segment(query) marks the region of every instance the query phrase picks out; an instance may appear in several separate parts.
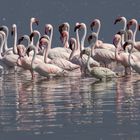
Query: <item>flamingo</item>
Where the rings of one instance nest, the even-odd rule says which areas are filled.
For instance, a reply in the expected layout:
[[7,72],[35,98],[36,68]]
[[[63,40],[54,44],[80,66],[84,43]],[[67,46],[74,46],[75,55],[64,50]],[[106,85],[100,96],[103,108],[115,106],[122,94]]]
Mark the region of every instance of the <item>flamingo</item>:
[[128,40],[124,45],[125,47],[128,46],[129,43],[131,46],[131,48],[128,59],[130,65],[136,72],[140,74],[140,52],[134,53],[136,52],[133,53],[131,52],[135,44],[133,40]]
[[4,40],[4,49],[3,47],[5,53],[8,49],[7,41],[8,39],[9,34],[9,30],[7,26],[4,25],[0,27],[0,31],[4,31],[6,35],[5,39]]
[[55,65],[51,64],[47,64],[43,62],[41,63],[37,63],[33,62],[35,61],[36,54],[36,50],[34,45],[29,45],[30,50],[33,50],[34,52],[34,54],[31,62],[31,66],[32,70],[37,72],[38,73],[42,76],[48,77],[53,76],[62,76],[67,75],[67,71],[66,71]]
[[[70,51],[68,42],[69,38],[69,26],[68,22],[67,25],[65,22],[63,26],[65,25],[66,27],[65,28],[68,28],[67,30],[62,29],[64,30],[61,31],[61,39],[65,38],[64,45],[63,43],[64,47],[63,48],[61,47],[56,47],[51,49],[50,51],[54,50],[61,51],[69,53],[71,53],[71,49]],[[45,34],[49,35],[48,34],[50,31],[50,46],[52,46],[52,42],[53,32],[53,26],[50,24],[46,24],[45,27]]]
[[[18,55],[10,54],[4,54],[2,53],[3,47],[5,45],[3,45],[5,42],[3,38],[3,36],[4,35],[0,34],[1,35],[1,39],[0,54],[0,65],[4,68],[4,72],[8,72],[5,70],[8,70],[15,67],[17,64],[16,64],[18,57]],[[15,69],[16,71],[16,68]]]
[[80,30],[83,29],[84,31],[83,35],[81,39],[80,46],[80,51],[84,49],[84,44],[87,33],[87,28],[85,23],[77,23],[74,29],[74,31]]
[[[70,54],[71,50],[65,47],[64,48],[60,47],[51,48],[52,39],[53,33],[53,26],[51,24],[47,24],[45,27],[45,34],[49,34],[47,33],[50,32],[50,44],[49,44],[51,49],[49,51],[48,58],[52,59],[56,58],[60,58],[67,59],[68,61]],[[67,31],[63,31],[61,34],[61,37],[64,38],[65,42],[65,44],[64,42],[65,45],[68,40],[68,35]]]
[[109,69],[104,67],[95,67],[91,68],[89,62],[89,61],[91,57],[91,51],[90,50],[86,51],[88,50],[82,50],[81,55],[82,57],[83,54],[87,54],[88,55],[87,66],[89,72],[91,76],[92,76],[100,80],[104,80],[105,79],[117,77],[116,73]]
[[117,34],[114,36],[113,43],[116,47],[115,56],[116,61],[120,63],[124,66],[125,70],[125,74],[129,74],[127,70],[127,68],[130,72],[131,75],[131,71],[128,59],[129,53],[127,52],[123,52],[119,53],[119,49],[121,45],[121,35]]
[[139,27],[138,23],[136,19],[132,19],[127,23],[127,27],[129,30],[130,26],[135,25],[135,29],[133,34],[134,48],[138,50],[139,52],[140,50],[140,41],[137,41],[135,40],[137,31],[138,31]]
[[89,43],[90,41],[91,50],[92,54],[91,54],[93,59],[100,63],[101,65],[104,64],[106,68],[109,64],[110,64],[115,61],[115,52],[108,50],[110,49],[105,49],[101,48],[103,49],[97,48],[95,50],[96,43],[98,43],[97,40],[98,42],[98,37],[97,33],[93,32],[92,33],[88,38]]
[[[31,17],[30,20],[30,33],[34,32],[33,31],[33,24],[35,23],[37,26],[39,24],[39,20],[37,18],[33,17]],[[32,38],[31,44],[34,44],[32,43],[34,42]]]
[[[122,17],[118,17],[115,21],[114,24],[118,24],[116,23],[121,22],[123,23],[123,28],[120,30],[127,31],[127,20],[124,16],[120,16]],[[124,37],[123,33],[121,37],[122,37],[121,45],[123,45],[126,41],[127,37],[128,36]]]
[[[104,43],[102,40],[98,40],[96,43],[95,48],[110,49],[108,50],[115,51],[115,46],[112,44],[108,43]],[[97,28],[97,33],[96,31],[98,37],[99,35],[99,34],[101,27],[101,23],[99,19],[94,19],[91,24],[90,26],[92,31],[93,31],[93,28],[96,24]]]

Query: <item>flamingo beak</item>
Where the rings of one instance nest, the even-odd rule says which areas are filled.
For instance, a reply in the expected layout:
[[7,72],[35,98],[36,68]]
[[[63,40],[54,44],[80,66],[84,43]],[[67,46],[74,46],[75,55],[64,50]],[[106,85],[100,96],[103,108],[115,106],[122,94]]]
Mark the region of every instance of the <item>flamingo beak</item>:
[[77,32],[75,31],[81,27],[81,26],[82,25],[77,25],[76,27],[75,25],[74,32]]
[[90,26],[90,27],[93,32],[93,27],[95,26],[95,22],[93,21]]
[[121,21],[121,18],[117,18],[114,23],[115,24]]
[[26,53],[29,58],[29,54],[31,50],[29,49],[31,48],[27,48]]
[[126,46],[128,45],[128,42],[125,42],[122,47],[123,47],[124,50],[126,50]]
[[21,42],[21,40],[22,42],[24,37],[22,37],[18,39],[18,44],[22,43]]
[[39,21],[40,20],[36,19],[35,20],[36,25],[39,25]]
[[92,39],[92,35],[91,34],[88,38],[88,42],[90,45],[90,43]]

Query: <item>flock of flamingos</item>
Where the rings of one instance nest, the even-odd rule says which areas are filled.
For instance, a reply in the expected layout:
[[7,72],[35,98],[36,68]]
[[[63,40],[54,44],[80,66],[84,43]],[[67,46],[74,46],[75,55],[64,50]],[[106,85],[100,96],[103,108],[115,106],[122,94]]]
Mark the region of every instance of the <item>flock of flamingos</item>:
[[[116,67],[123,66],[124,75],[130,74],[133,72],[140,73],[140,41],[135,41],[136,34],[139,29],[138,23],[136,19],[132,19],[128,21],[125,17],[119,17],[114,21],[114,25],[119,23],[123,24],[123,28],[114,35],[113,44],[103,42],[103,41],[98,39],[99,34],[101,26],[101,23],[99,19],[94,19],[90,25],[91,29],[91,34],[87,37],[87,26],[83,23],[76,23],[74,30],[76,36],[69,38],[70,26],[67,22],[63,23],[59,26],[60,38],[63,45],[60,47],[56,46],[52,46],[53,31],[53,27],[50,23],[45,25],[45,32],[42,36],[38,30],[33,30],[33,24],[38,24],[38,20],[32,17],[30,20],[30,25],[31,35],[23,35],[22,37],[18,37],[17,32],[17,28],[15,24],[12,25],[12,30],[11,32],[14,37],[14,42],[13,46],[8,46],[7,42],[9,31],[8,27],[4,25],[0,27],[0,69],[3,75],[11,70],[16,71],[19,67],[23,69],[31,71],[31,77],[34,79],[35,73],[47,77],[63,76],[80,75],[88,75],[96,78],[100,80],[111,78],[118,77],[118,72],[113,68]],[[86,38],[88,38],[89,46],[85,47],[84,43]],[[83,36],[79,35],[79,32],[83,32]],[[24,40],[28,41],[26,46]],[[134,27],[130,28],[131,26],[135,26],[135,30]]]

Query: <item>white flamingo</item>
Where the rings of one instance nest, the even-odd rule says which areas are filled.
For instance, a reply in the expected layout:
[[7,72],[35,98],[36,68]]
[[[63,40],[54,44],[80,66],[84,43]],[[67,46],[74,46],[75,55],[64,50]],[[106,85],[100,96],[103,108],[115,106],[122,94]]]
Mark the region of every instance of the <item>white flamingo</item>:
[[135,38],[136,40],[136,34],[139,28],[139,27],[138,23],[136,19],[131,19],[127,24],[128,29],[131,27],[129,26],[135,25],[135,29],[133,33],[133,38],[134,48],[138,50],[139,52],[140,50],[140,41],[136,41]]
[[81,52],[81,56],[83,54],[87,54],[88,55],[87,66],[89,72],[91,76],[92,76],[100,80],[108,79],[109,78],[113,78],[117,77],[116,73],[109,69],[104,67],[92,67],[91,69],[89,62],[89,61],[91,57],[91,51],[89,50],[84,50]]
[[128,41],[123,45],[127,46],[126,45],[128,46],[129,43],[131,46],[131,50],[129,54],[128,60],[130,65],[136,72],[140,74],[140,52],[135,52],[133,53],[131,52],[135,44],[134,41],[130,40]]
[[[110,49],[108,50],[115,51],[115,46],[113,44],[107,43],[102,42],[104,41],[98,40],[95,45],[95,48]],[[99,35],[99,34],[101,27],[101,23],[99,19],[94,19],[90,26],[92,31],[93,31],[93,27],[96,26],[97,26],[97,32],[96,33],[98,37]]]
[[91,50],[92,54],[91,54],[93,59],[100,63],[100,64],[106,66],[104,67],[108,67],[108,65],[115,61],[115,52],[108,50],[110,49],[105,49],[101,48],[103,49],[97,48],[95,50],[96,43],[98,43],[97,40],[98,42],[98,37],[97,33],[93,32],[92,33],[89,37],[88,40],[90,42]]
[[[121,22],[123,23],[123,27],[120,31],[122,30],[127,32],[127,19],[123,16],[116,18],[114,24],[118,24],[116,23]],[[121,44],[122,45],[126,42],[127,38],[127,36],[124,37],[124,34],[121,35],[122,39]]]

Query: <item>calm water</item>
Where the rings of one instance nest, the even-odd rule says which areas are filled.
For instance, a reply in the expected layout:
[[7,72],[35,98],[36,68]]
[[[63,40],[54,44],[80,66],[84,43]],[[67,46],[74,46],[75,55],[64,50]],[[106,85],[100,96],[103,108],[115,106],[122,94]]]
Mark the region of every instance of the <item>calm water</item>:
[[140,129],[140,100],[139,75],[133,74],[132,76],[124,77],[105,82],[96,82],[95,79],[86,77],[87,78],[75,77],[52,79],[48,80],[42,77],[37,77],[34,81],[30,80],[30,76],[28,72],[21,71],[16,74],[1,75],[0,80],[0,140],[6,140],[10,139],[17,140],[17,139],[24,140],[30,138],[35,140],[39,139],[43,140],[48,138],[53,139],[69,140],[74,139],[83,139],[105,140],[109,139],[132,140],[140,140],[140,135],[139,131]]

